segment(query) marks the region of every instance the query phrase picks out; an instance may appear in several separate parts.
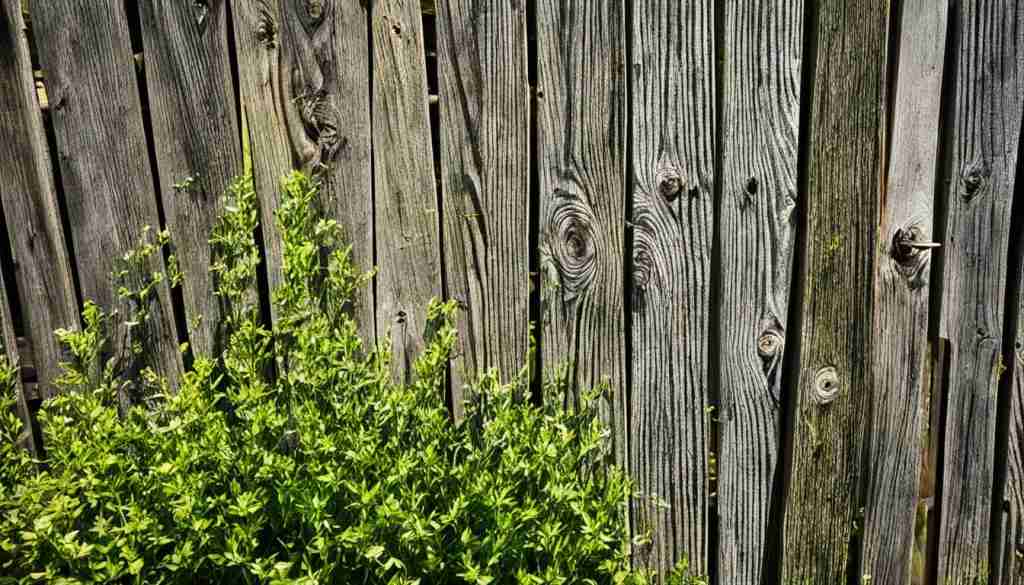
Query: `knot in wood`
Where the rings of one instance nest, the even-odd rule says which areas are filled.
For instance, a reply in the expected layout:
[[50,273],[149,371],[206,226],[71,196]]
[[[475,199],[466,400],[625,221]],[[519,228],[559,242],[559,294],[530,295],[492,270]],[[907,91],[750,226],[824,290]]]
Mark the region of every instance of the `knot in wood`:
[[632,280],[633,286],[632,294],[633,306],[633,312],[641,312],[644,308],[644,298],[646,290],[650,282],[653,269],[653,259],[651,250],[649,245],[645,245],[641,239],[637,238],[633,252]]
[[595,220],[592,212],[584,199],[571,193],[564,189],[555,189],[554,205],[547,229],[547,245],[560,274],[562,285],[571,298],[592,283],[596,269],[597,242],[595,231]]
[[762,332],[758,337],[756,342],[757,352],[762,364],[762,369],[768,389],[776,405],[781,404],[781,366],[785,343],[783,328],[776,316],[769,314],[762,319]]
[[277,27],[271,14],[266,8],[261,8],[255,32],[257,40],[267,49],[272,49],[276,47],[276,43]]
[[895,264],[896,271],[906,280],[909,287],[915,290],[927,285],[926,269],[929,261],[929,251],[939,245],[928,241],[927,237],[918,226],[896,228],[890,247],[890,255]]
[[198,25],[202,27],[208,14],[209,10],[208,0],[193,0],[193,8],[196,14],[195,17]]
[[781,353],[784,345],[784,340],[779,330],[770,329],[763,332],[757,339],[757,350],[758,354],[762,359],[771,360]]
[[[311,151],[312,160],[303,161],[316,170],[322,170],[335,161],[342,145],[341,137],[337,131],[340,119],[340,114],[329,95],[323,89],[309,90],[295,99],[299,106],[304,129],[307,136],[316,146],[315,150]],[[301,76],[292,76],[298,86],[301,82]],[[298,93],[301,86],[295,88]]]
[[752,196],[756,195],[759,187],[759,183],[756,177],[750,177],[747,181],[745,187],[745,191],[747,195]]
[[831,366],[827,366],[820,369],[815,373],[811,395],[812,400],[820,406],[826,405],[835,400],[838,396],[840,388],[838,374],[835,368]]
[[678,174],[670,170],[663,170],[658,173],[656,180],[657,184],[657,188],[661,196],[666,200],[670,202],[677,198],[682,190],[682,179]]
[[323,17],[324,11],[324,0],[305,0],[305,8],[306,12],[312,19],[319,20]]
[[961,181],[964,187],[963,198],[969,200],[975,197],[980,191],[990,174],[987,164],[982,161],[974,161],[967,167],[961,175]]

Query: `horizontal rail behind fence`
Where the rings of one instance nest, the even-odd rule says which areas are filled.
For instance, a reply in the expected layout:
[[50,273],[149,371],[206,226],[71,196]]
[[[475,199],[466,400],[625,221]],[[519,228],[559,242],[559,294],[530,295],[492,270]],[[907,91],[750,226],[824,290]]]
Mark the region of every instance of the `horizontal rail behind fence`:
[[[492,366],[506,382],[524,368],[565,366],[571,394],[606,382],[612,394],[602,410],[617,460],[631,473],[639,492],[663,499],[637,498],[629,514],[634,532],[650,531],[651,543],[635,550],[637,560],[664,572],[681,560],[718,583],[1024,583],[1024,325],[1021,321],[1024,204],[1017,181],[1024,92],[1024,6],[1009,0],[756,0],[630,0],[223,2],[0,1],[0,203],[6,238],[0,246],[0,340],[23,374],[18,413],[26,420],[54,390],[63,354],[52,331],[80,327],[78,312],[87,298],[112,311],[121,303],[110,275],[115,261],[139,242],[147,225],[169,229],[185,278],[180,288],[156,286],[148,327],[152,366],[175,385],[188,365],[179,348],[185,340],[196,354],[213,352],[220,308],[210,275],[209,235],[231,179],[251,169],[261,209],[261,304],[272,321],[271,292],[282,279],[282,244],[274,225],[282,175],[297,167],[320,180],[322,210],[340,224],[355,264],[377,274],[358,294],[352,311],[364,340],[391,343],[395,379],[410,379],[412,361],[424,346],[427,301],[437,296],[457,300],[459,341],[451,365],[449,404],[461,416],[465,385]],[[536,363],[527,363],[532,337],[537,343]]]

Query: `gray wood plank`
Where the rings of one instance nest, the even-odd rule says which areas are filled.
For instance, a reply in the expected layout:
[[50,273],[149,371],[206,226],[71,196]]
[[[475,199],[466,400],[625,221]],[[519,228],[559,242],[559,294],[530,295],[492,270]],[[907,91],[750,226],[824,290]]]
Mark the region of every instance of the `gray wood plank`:
[[1021,523],[1024,512],[1024,320],[1018,319],[1015,336],[1012,372],[1011,400],[1009,406],[1009,434],[1007,460],[1007,473],[1005,493],[1009,516],[1008,529],[1004,534],[1006,543],[1000,568],[1002,575],[1001,585],[1008,585],[1024,583],[1024,564],[1021,557],[1024,553],[1024,536],[1020,532]]
[[77,299],[61,221],[51,162],[37,96],[22,13],[18,0],[1,0],[0,5],[0,162],[0,198],[8,230],[26,335],[34,348],[36,377],[45,396],[54,394],[52,383],[60,374],[61,349],[53,333],[58,328],[77,329],[79,324]]
[[211,256],[209,237],[223,207],[222,196],[233,178],[243,172],[236,105],[229,58],[226,2],[198,3],[143,0],[140,4],[143,45],[147,57],[145,71],[159,185],[167,227],[171,233],[176,254],[183,274],[182,290],[190,344],[197,355],[215,356],[218,352],[217,329],[220,320],[220,308],[209,269]]
[[[20,366],[19,355],[13,325],[13,321],[8,296],[9,292],[2,273],[0,273],[0,356],[6,357],[9,365]],[[16,411],[24,426],[22,433],[17,440],[32,453],[37,454],[37,447],[34,436],[31,430],[31,416],[24,389],[20,376],[16,375],[14,381],[14,390],[16,394]],[[1,15],[0,19],[4,18],[8,15]],[[2,7],[6,10],[7,6]]]
[[939,115],[947,23],[947,5],[926,0],[907,0],[903,5],[888,177],[881,218],[880,239],[875,256],[876,270],[874,320],[874,389],[872,393],[871,438],[868,449],[866,476],[867,481],[861,574],[871,575],[871,584],[905,584],[910,573],[922,461],[922,445],[926,445],[928,413],[926,409],[929,303],[932,248],[913,247],[933,242]]
[[[633,308],[629,437],[629,469],[644,496],[657,496],[669,504],[666,509],[641,498],[633,506],[633,520],[638,534],[651,530],[652,546],[648,557],[638,559],[663,572],[685,557],[695,575],[708,574],[708,417],[708,358],[714,178],[715,90],[713,3],[702,0],[644,0],[636,4],[633,15],[632,109],[634,190],[631,194],[633,206],[632,294]],[[617,217],[605,211],[598,225],[618,237]],[[618,258],[609,254],[607,278],[617,274],[610,267]],[[617,294],[618,280],[600,283]],[[584,57],[586,49],[579,47],[570,50]],[[607,339],[615,330],[596,331]],[[618,250],[601,242],[600,250]]]
[[375,232],[377,247],[377,335],[382,341],[390,332],[393,372],[400,379],[408,380],[412,373],[412,364],[422,348],[428,300],[441,296],[441,259],[438,206],[433,165],[422,23],[419,2],[412,0],[376,0],[371,11],[372,48]]
[[[247,143],[251,159],[253,179],[260,205],[262,242],[268,282],[271,293],[280,285],[282,278],[282,242],[276,226],[275,214],[280,202],[281,179],[294,169],[286,117],[281,104],[280,93],[281,89],[282,27],[281,7],[278,0],[230,0],[230,4],[238,71],[238,88],[243,127],[247,132],[241,139]],[[276,315],[276,309],[271,305],[272,315]]]
[[[82,295],[108,310],[117,308],[122,316],[129,314],[129,307],[119,300],[111,274],[118,258],[139,244],[143,226],[159,227],[158,209],[149,162],[124,6],[110,1],[56,0],[31,4],[36,42],[44,70],[58,148],[58,155],[74,245]],[[175,387],[180,378],[182,366],[167,282],[156,287],[156,294],[149,308],[152,319],[135,334],[143,339],[149,364]],[[154,255],[149,269],[161,270],[162,256]],[[114,351],[119,351],[124,335],[114,335]]]
[[719,583],[760,585],[764,580],[764,563],[769,545],[768,522],[779,458],[781,402],[783,392],[782,365],[787,343],[787,322],[796,228],[798,136],[803,39],[803,2],[788,0],[731,0],[724,10],[722,125],[722,198],[720,202],[720,242],[721,322],[711,326],[719,328],[721,403],[719,412],[720,440],[718,467]]
[[[945,435],[938,552],[938,582],[957,585],[989,579],[989,548],[999,380],[1005,368],[1001,358],[1011,205],[1015,188],[1024,95],[1024,3],[998,0],[977,0],[954,3],[950,17],[956,21],[954,61],[947,66],[956,68],[955,101],[949,106],[953,117],[946,192],[948,215],[945,232],[943,290],[939,336],[949,340],[951,355]],[[1008,491],[1012,503],[1016,489],[1012,479]]]
[[458,321],[459,345],[452,366],[452,391],[456,417],[462,413],[463,382],[469,382],[489,368],[497,368],[501,379],[506,382],[524,366],[529,340],[529,220],[530,111],[526,47],[527,24],[525,3],[493,3],[486,0],[443,0],[438,3],[438,48],[441,124],[441,154],[447,294],[461,305]]
[[541,318],[540,333],[543,369],[550,374],[557,367],[566,366],[568,376],[567,401],[576,401],[579,392],[607,381],[612,399],[602,405],[602,416],[612,430],[616,460],[626,462],[625,324],[623,286],[625,202],[625,109],[626,91],[624,9],[621,0],[543,0],[537,6],[538,85],[536,111],[538,131],[537,160],[539,167],[539,255],[541,278]]
[[[281,106],[290,140],[291,156],[301,169],[317,179],[321,185],[320,200],[325,216],[335,219],[342,228],[345,245],[351,245],[351,259],[361,271],[373,269],[373,245],[369,55],[367,2],[359,0],[328,0],[317,2],[302,0],[284,0],[282,17],[280,58]],[[373,287],[367,286],[358,291],[351,311],[357,322],[363,339],[372,344],[375,340]]]
[[798,395],[794,411],[791,479],[784,522],[782,582],[830,585],[847,582],[851,540],[861,527],[862,461],[871,388],[872,322],[872,287],[884,175],[886,60],[889,2],[885,0],[827,0],[816,7],[817,51],[809,133],[807,246],[803,252],[803,312],[801,321]]

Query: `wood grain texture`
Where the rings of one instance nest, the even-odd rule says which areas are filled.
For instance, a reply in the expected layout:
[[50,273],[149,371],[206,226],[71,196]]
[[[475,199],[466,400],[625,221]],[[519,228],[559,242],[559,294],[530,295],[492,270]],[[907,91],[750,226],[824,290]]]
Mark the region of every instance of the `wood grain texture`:
[[759,585],[763,582],[765,557],[769,545],[768,522],[779,458],[782,375],[796,227],[798,138],[803,32],[803,2],[787,0],[732,0],[725,5],[722,116],[722,192],[720,226],[721,265],[713,269],[720,271],[722,322],[711,326],[719,328],[721,407],[718,415],[721,441],[718,462],[719,583]]
[[[260,205],[262,242],[268,282],[271,293],[282,283],[282,241],[276,226],[275,214],[280,202],[281,179],[294,169],[286,116],[281,105],[281,72],[282,12],[279,0],[230,0],[230,5],[237,58],[239,102],[247,135],[241,139],[247,141],[252,162],[253,181]],[[271,305],[272,315],[276,315],[276,309]]]
[[948,175],[946,234],[940,336],[949,340],[951,351],[944,452],[938,557],[938,583],[971,584],[989,577],[989,547],[999,381],[1005,367],[1001,359],[1011,204],[1015,187],[1024,94],[1024,3],[998,0],[973,0],[955,3],[951,17],[957,24],[953,61],[947,66],[956,68],[955,100],[951,107],[953,122]]
[[0,162],[0,198],[8,230],[26,335],[34,348],[36,377],[45,396],[54,394],[52,383],[60,374],[61,349],[52,332],[58,328],[77,329],[79,324],[77,299],[60,216],[58,198],[52,174],[53,169],[37,98],[24,22],[18,0],[1,0],[0,5]]
[[529,338],[530,111],[526,47],[526,8],[524,2],[496,3],[485,0],[443,0],[438,3],[438,50],[441,120],[441,158],[447,294],[461,305],[458,321],[459,343],[452,365],[453,403],[457,416],[462,412],[463,385],[490,368],[497,368],[501,379],[506,382],[524,366]]
[[[122,316],[131,312],[119,298],[111,275],[117,260],[139,244],[144,226],[160,227],[154,185],[149,160],[124,6],[116,2],[85,0],[58,0],[31,3],[36,41],[47,82],[60,166],[82,294],[108,311],[116,308]],[[165,283],[158,286],[149,310],[151,318],[136,334],[141,339],[150,365],[176,388],[182,367],[169,290]],[[149,270],[161,270],[162,256],[154,255]],[[115,335],[114,352],[119,352],[124,335]]]
[[[642,0],[635,5],[633,16],[632,109],[634,190],[631,194],[633,206],[632,295],[633,304],[632,351],[633,385],[630,392],[629,468],[641,494],[661,497],[669,507],[656,507],[642,498],[632,506],[635,533],[651,532],[652,546],[648,558],[639,560],[664,573],[685,557],[694,574],[707,575],[708,423],[708,362],[711,266],[713,227],[715,92],[713,4],[702,0]],[[606,214],[599,226],[615,224],[615,217]]]
[[141,0],[140,8],[143,45],[147,56],[145,72],[160,194],[168,228],[171,233],[176,254],[183,274],[182,290],[190,344],[197,355],[216,356],[224,340],[217,340],[220,308],[209,269],[211,257],[209,238],[223,207],[222,197],[233,178],[243,173],[237,108],[231,77],[228,40],[229,34],[225,0],[206,2],[169,2],[158,0]]
[[847,582],[852,540],[861,527],[862,451],[868,426],[867,410],[872,386],[872,294],[877,235],[884,176],[886,64],[889,1],[885,0],[827,0],[816,7],[817,51],[809,133],[807,246],[803,252],[803,298],[797,403],[794,408],[791,479],[785,516],[782,568],[782,583],[831,585]]
[[[345,245],[351,245],[351,259],[361,271],[373,269],[373,228],[371,160],[370,78],[367,3],[363,0],[283,0],[280,57],[281,107],[290,141],[292,159],[298,167],[318,180],[321,186],[320,200],[325,216],[336,220],[342,229]],[[352,310],[363,339],[372,344],[375,340],[374,300],[372,287],[366,286],[357,291]]]
[[391,335],[392,371],[402,381],[412,376],[412,364],[422,348],[428,300],[441,296],[441,259],[438,205],[433,165],[422,25],[419,3],[414,0],[376,0],[371,11],[371,25],[373,60],[373,91],[375,234],[377,245],[377,332],[379,340]]
[[881,239],[875,255],[876,271],[874,290],[874,384],[866,475],[866,492],[861,575],[871,575],[871,584],[906,585],[910,573],[922,460],[922,447],[927,441],[928,414],[926,407],[929,303],[932,248],[914,247],[933,242],[939,117],[947,23],[947,5],[926,0],[907,0],[903,5],[888,178],[879,234]]
[[[8,289],[2,273],[0,273],[0,356],[6,357],[8,365],[20,366],[19,357],[8,296]],[[38,453],[34,435],[31,431],[31,414],[20,376],[14,375],[15,409],[24,426],[18,441],[34,454]],[[7,388],[0,388],[1,392],[7,392]]]
[[537,159],[539,178],[539,264],[541,275],[541,347],[543,368],[550,373],[557,367],[566,367],[568,376],[567,401],[574,402],[580,392],[607,381],[612,397],[602,404],[602,416],[611,429],[617,461],[626,462],[625,320],[623,286],[625,200],[625,109],[627,88],[624,7],[621,0],[540,0],[537,5]]

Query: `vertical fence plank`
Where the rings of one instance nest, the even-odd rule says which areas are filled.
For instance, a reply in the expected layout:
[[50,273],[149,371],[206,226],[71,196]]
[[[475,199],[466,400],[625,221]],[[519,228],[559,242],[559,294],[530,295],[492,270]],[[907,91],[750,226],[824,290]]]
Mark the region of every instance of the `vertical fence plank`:
[[713,213],[715,99],[713,4],[702,0],[644,0],[637,3],[633,17],[633,170],[634,174],[633,205],[633,339],[629,466],[641,493],[665,499],[667,509],[642,498],[634,506],[634,525],[638,533],[651,531],[653,549],[646,563],[664,572],[684,557],[695,574],[707,574],[707,551],[708,329]]
[[242,172],[237,113],[228,52],[228,26],[225,2],[198,3],[143,0],[141,4],[143,46],[147,57],[145,70],[160,192],[168,228],[184,275],[182,290],[190,344],[199,354],[214,355],[217,350],[215,340],[221,312],[211,277],[209,236],[222,208],[222,196],[233,178]]
[[934,198],[937,166],[939,112],[945,50],[947,5],[926,0],[907,0],[903,5],[897,82],[892,125],[891,159],[879,233],[881,239],[875,253],[876,270],[874,320],[874,384],[871,399],[871,427],[865,476],[867,482],[861,575],[870,575],[872,584],[904,583],[910,573],[922,452],[928,415],[925,409],[926,367],[928,356],[929,289],[932,248],[915,247],[933,241]]
[[246,135],[241,138],[248,146],[251,159],[254,184],[260,205],[262,237],[268,284],[271,292],[277,288],[282,278],[282,242],[276,227],[275,214],[280,202],[280,180],[293,169],[285,116],[280,103],[280,67],[282,35],[282,17],[278,0],[231,0],[230,6],[237,58],[239,99]]
[[779,457],[782,375],[796,227],[798,138],[804,10],[802,1],[778,0],[732,0],[725,5],[725,23],[722,112],[722,190],[720,232],[722,293],[720,330],[720,365],[721,405],[718,417],[721,430],[718,491],[720,583],[762,584],[764,563],[768,544],[768,520]]
[[[1024,313],[1024,294],[1018,300],[1018,317],[1014,334],[1011,395],[1009,407],[1009,434],[1005,494],[1009,509],[1009,520],[1004,538],[1005,544],[1000,568],[1002,580],[997,583],[1001,585],[1024,584],[1024,536],[1021,532],[1024,509],[1024,321],[1021,317]],[[1024,279],[1024,266],[1020,273]],[[1023,282],[1019,290],[1024,290]],[[1001,501],[995,504],[1002,506]],[[1018,233],[1015,238],[1021,237]]]
[[804,311],[801,327],[798,394],[794,415],[791,484],[785,516],[782,582],[830,585],[847,582],[852,542],[861,526],[862,460],[871,387],[872,299],[871,291],[883,175],[888,0],[827,0],[816,7],[817,58],[812,100],[808,172],[808,230],[804,255]]
[[[50,108],[56,135],[59,160],[83,296],[108,310],[116,308],[125,316],[130,308],[120,301],[111,275],[117,259],[140,243],[143,225],[159,228],[158,210],[148,156],[125,10],[120,3],[85,0],[58,0],[30,3],[41,63],[46,71]],[[163,283],[158,286],[150,309],[151,319],[135,337],[145,340],[149,363],[175,387],[181,374],[182,366],[168,287]],[[149,269],[157,270],[163,259],[156,254]],[[115,335],[115,352],[120,350],[121,335]]]
[[78,327],[78,309],[70,263],[64,238],[51,162],[38,103],[19,0],[2,0],[0,8],[0,162],[0,193],[14,260],[26,335],[34,348],[37,377],[41,394],[46,397],[53,393],[52,383],[60,374],[61,349],[52,332],[57,328],[74,329]]
[[570,402],[577,393],[607,380],[613,394],[602,415],[612,429],[617,461],[626,461],[625,325],[623,287],[625,200],[625,106],[626,92],[624,8],[621,0],[541,0],[537,7],[538,84],[536,109],[538,132],[536,161],[539,166],[539,254],[541,277],[541,341],[544,369],[567,366]]
[[409,379],[412,363],[423,346],[427,301],[441,295],[440,236],[429,121],[423,33],[419,2],[411,0],[377,0],[370,11],[373,53],[373,91],[375,227],[378,254],[377,299],[377,337],[382,338],[390,332],[392,343],[393,372],[403,379]]
[[[345,245],[351,245],[351,259],[361,271],[371,270],[373,264],[372,187],[370,156],[370,82],[367,3],[359,0],[330,0],[315,2],[304,0],[285,0],[281,33],[281,104],[290,140],[292,158],[307,173],[317,178],[321,185],[321,202],[326,216],[335,219],[342,228]],[[364,340],[373,343],[375,339],[373,287],[367,286],[357,291],[352,312]]]
[[1024,5],[1000,0],[974,0],[955,3],[956,61],[948,66],[956,68],[953,134],[948,171],[948,200],[940,336],[950,341],[951,351],[940,514],[938,582],[956,584],[987,580],[994,463],[994,448],[999,380],[1005,368],[1001,358],[1010,220],[1024,101]]
[[[6,357],[10,365],[16,366],[20,365],[11,312],[8,300],[8,290],[2,273],[0,273],[0,357]],[[24,431],[19,441],[23,440],[26,448],[33,454],[37,454],[37,447],[31,428],[31,416],[20,375],[16,373],[14,381],[14,386],[17,414],[24,425]],[[0,14],[0,19],[6,18],[6,14]],[[6,2],[5,4],[16,4],[16,2]],[[6,392],[6,388],[0,388],[0,391]]]
[[530,224],[529,177],[529,101],[527,73],[525,3],[491,3],[484,0],[440,0],[438,7],[438,49],[441,119],[441,154],[447,294],[460,303],[458,354],[452,364],[453,402],[457,414],[462,411],[462,386],[489,367],[497,367],[503,380],[508,380],[523,366],[529,339],[529,232]]

